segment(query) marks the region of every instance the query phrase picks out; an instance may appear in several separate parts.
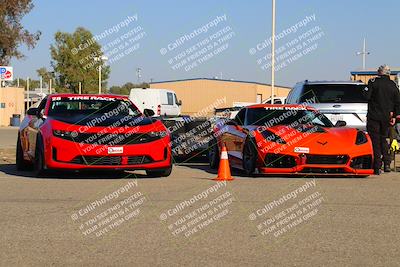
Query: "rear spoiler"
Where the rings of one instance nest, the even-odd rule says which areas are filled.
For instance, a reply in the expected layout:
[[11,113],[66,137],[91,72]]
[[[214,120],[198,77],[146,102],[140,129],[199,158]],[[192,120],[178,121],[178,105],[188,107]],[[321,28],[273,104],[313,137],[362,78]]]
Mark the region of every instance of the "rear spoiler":
[[228,107],[224,108],[215,108],[214,111],[215,116],[218,113],[226,112],[237,111],[243,108],[244,107]]

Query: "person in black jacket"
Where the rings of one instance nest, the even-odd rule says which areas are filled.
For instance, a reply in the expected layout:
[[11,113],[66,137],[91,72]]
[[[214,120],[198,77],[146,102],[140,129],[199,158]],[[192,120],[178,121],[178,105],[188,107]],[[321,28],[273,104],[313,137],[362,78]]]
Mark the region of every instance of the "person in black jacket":
[[395,119],[399,112],[400,100],[400,93],[396,83],[390,79],[390,68],[386,65],[381,65],[378,70],[378,77],[370,79],[368,83],[368,87],[365,88],[365,96],[368,100],[367,129],[372,141],[374,154],[374,172],[378,175],[380,174],[383,160],[384,166],[384,172],[390,172],[390,164],[391,160],[389,152],[389,147],[386,139],[388,136],[390,126],[395,124]]

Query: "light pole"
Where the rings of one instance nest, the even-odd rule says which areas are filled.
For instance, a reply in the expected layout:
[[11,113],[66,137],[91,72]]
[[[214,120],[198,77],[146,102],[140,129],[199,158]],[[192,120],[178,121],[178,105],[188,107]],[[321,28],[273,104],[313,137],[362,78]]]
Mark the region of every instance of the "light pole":
[[49,92],[48,92],[51,96],[52,92],[52,78],[50,78],[49,81]]
[[54,76],[55,78],[55,72],[53,72],[55,71],[51,72],[51,75],[49,81],[49,92],[47,93],[52,94],[52,81]]
[[98,83],[98,87],[99,91],[98,94],[101,94],[102,86],[102,66],[103,62],[107,61],[109,59],[105,56],[103,55],[100,57],[95,57],[94,59],[95,61],[99,61],[100,63],[98,70],[99,72]]
[[40,91],[42,97],[43,95],[43,79],[41,75],[40,77]]
[[137,83],[140,84],[141,78],[141,73],[142,69],[141,68],[137,68],[136,70],[137,78]]
[[370,52],[367,52],[366,49],[366,40],[364,37],[363,44],[363,50],[361,52],[357,52],[357,55],[362,55],[362,69],[365,70],[366,66],[366,56],[370,54]]
[[30,105],[30,90],[29,92],[30,88],[30,79],[28,76],[26,82],[27,102],[27,108],[25,109],[29,109]]
[[271,104],[274,104],[275,84],[275,0],[272,0],[272,39],[271,48],[272,52],[271,65]]

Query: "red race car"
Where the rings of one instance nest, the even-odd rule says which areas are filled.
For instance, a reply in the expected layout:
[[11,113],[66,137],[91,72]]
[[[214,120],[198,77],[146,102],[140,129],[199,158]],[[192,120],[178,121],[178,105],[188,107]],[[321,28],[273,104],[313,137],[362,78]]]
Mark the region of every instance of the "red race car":
[[220,152],[223,144],[226,146],[231,166],[243,170],[249,175],[256,173],[283,174],[319,174],[365,176],[373,174],[372,164],[373,158],[372,146],[370,138],[365,132],[352,128],[345,128],[345,121],[338,121],[335,125],[322,114],[312,108],[301,105],[274,105],[260,104],[246,107],[240,110],[233,120],[218,121],[214,128],[213,137],[209,143],[209,160],[210,166],[215,169],[218,165]]
[[150,110],[144,110],[145,116],[133,105],[127,97],[112,95],[91,95],[57,94],[48,96],[41,101],[37,108],[30,108],[21,124],[18,134],[16,157],[17,170],[26,170],[33,166],[36,175],[40,175],[47,170],[54,169],[79,170],[88,169],[145,170],[149,176],[169,176],[172,169],[172,163],[170,143],[170,137],[165,127],[160,121],[150,118],[154,113]]

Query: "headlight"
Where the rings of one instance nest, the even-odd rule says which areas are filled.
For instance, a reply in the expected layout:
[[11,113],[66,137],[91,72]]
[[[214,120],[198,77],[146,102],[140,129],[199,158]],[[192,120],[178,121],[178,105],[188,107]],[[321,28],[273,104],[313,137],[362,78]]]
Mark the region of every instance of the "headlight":
[[367,143],[368,140],[365,133],[362,131],[358,131],[357,134],[356,141],[356,145],[359,145]]
[[286,144],[285,140],[284,140],[280,137],[272,132],[267,130],[265,130],[261,132],[264,138],[268,141],[277,143],[282,144]]
[[166,136],[167,136],[168,133],[165,131],[154,131],[147,133],[149,136],[155,138],[155,137],[162,138]]

